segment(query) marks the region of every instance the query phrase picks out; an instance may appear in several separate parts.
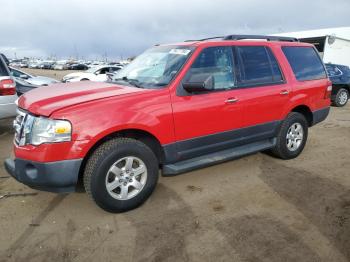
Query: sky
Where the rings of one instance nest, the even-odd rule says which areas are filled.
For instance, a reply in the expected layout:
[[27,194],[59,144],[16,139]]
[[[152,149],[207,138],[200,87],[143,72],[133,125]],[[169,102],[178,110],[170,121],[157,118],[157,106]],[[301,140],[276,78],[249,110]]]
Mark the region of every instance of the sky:
[[25,56],[46,58],[50,56],[55,56],[60,59],[74,57],[81,59],[99,59],[106,57],[116,60],[140,54],[146,49],[156,44],[178,42],[188,39],[233,34],[266,34],[343,26],[350,26],[350,0],[263,0],[218,0],[214,1],[200,0],[101,0],[97,1],[81,0],[0,0],[1,13],[0,18],[0,51],[12,58],[16,56],[20,58]]

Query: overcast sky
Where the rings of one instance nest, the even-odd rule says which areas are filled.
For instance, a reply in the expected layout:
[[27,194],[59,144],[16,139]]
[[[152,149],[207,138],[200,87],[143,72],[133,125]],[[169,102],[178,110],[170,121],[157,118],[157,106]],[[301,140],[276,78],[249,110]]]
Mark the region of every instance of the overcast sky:
[[245,34],[257,33],[263,34],[343,26],[350,26],[350,0],[292,0],[217,0],[213,1],[199,0],[131,0],[120,1],[106,0],[93,1],[83,0],[0,0],[1,13],[0,18],[0,51],[11,57],[34,56],[39,56],[45,58],[50,55],[55,55],[59,58],[74,56],[93,59],[100,58],[105,55],[114,59],[136,55],[154,44],[181,41],[201,37],[240,33]]

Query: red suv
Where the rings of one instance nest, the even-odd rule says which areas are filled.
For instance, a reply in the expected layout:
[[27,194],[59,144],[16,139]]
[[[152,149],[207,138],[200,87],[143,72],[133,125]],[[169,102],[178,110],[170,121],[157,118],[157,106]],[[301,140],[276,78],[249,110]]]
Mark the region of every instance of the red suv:
[[308,128],[325,119],[329,113],[331,85],[322,62],[314,46],[290,38],[231,35],[226,37],[187,41],[182,43],[155,46],[139,56],[130,64],[116,73],[111,83],[81,82],[56,85],[50,88],[38,88],[22,96],[19,101],[19,112],[14,124],[16,130],[14,144],[15,160],[7,159],[4,164],[8,172],[19,181],[33,188],[56,192],[74,191],[81,177],[86,191],[102,209],[112,212],[119,212],[132,209],[143,203],[150,195],[156,186],[160,170],[164,176],[174,175],[267,149],[278,158],[289,159],[297,157],[304,148],[308,134]]

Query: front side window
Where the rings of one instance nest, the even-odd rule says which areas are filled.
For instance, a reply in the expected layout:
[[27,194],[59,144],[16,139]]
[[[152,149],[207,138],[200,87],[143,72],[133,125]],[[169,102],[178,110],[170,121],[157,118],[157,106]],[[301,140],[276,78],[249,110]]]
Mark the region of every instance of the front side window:
[[270,49],[263,46],[237,46],[237,52],[240,59],[240,65],[241,71],[240,80],[241,84],[246,85],[252,85],[265,84],[278,83],[284,81],[276,59]]
[[145,88],[157,88],[168,85],[182,67],[192,52],[195,47],[183,46],[158,46],[148,50],[140,55],[129,64],[116,73],[112,80],[114,82],[122,84],[128,84]]
[[301,81],[322,79],[327,77],[324,67],[320,58],[316,51],[313,47],[291,46],[283,46],[282,49],[294,73],[297,80]]
[[187,73],[184,81],[190,81],[201,76],[212,76],[214,79],[214,90],[230,89],[234,87],[235,84],[233,71],[232,50],[230,47],[211,47],[203,50],[198,56]]

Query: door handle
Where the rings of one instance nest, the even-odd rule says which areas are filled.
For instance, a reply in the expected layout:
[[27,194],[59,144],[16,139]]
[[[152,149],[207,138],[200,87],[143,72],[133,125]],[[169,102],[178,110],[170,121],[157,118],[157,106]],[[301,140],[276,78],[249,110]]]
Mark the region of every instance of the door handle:
[[289,91],[287,90],[283,90],[279,93],[282,95],[288,95],[289,93]]
[[229,98],[224,102],[230,104],[235,103],[239,101],[239,99],[235,98]]

